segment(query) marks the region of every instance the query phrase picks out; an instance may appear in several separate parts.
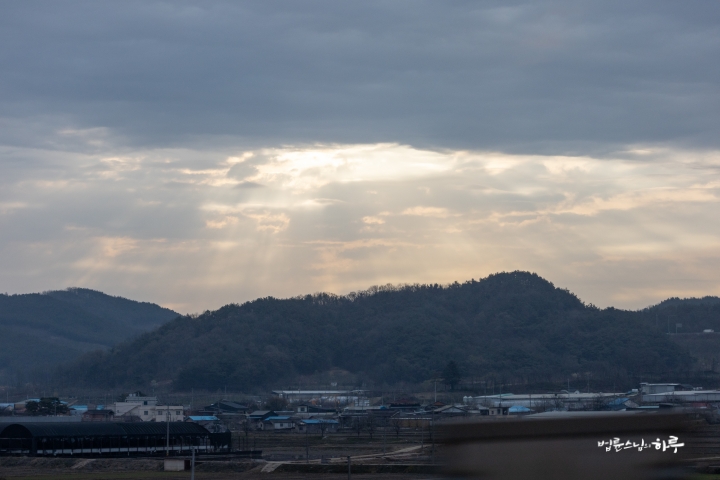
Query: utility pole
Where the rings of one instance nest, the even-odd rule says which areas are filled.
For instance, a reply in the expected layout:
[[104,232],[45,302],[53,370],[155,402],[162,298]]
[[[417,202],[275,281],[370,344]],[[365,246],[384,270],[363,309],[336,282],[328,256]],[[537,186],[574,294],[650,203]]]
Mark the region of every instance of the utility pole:
[[387,454],[386,453],[386,421],[383,425],[383,455]]
[[170,423],[169,416],[170,414],[169,405],[167,405],[166,412],[166,456],[169,456],[169,448],[170,444],[169,440],[170,434]]
[[196,447],[192,446],[192,451],[191,470],[191,480],[194,480],[195,478],[195,448]]
[[431,411],[431,422],[430,426],[431,446],[431,463],[434,463],[434,413],[435,412]]

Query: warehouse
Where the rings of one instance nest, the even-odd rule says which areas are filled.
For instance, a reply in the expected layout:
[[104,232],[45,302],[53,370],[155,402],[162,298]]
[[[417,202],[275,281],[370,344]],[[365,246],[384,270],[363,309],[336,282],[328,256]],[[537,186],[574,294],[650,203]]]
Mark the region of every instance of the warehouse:
[[174,422],[169,423],[141,422],[134,423],[90,422],[74,423],[16,423],[5,426],[0,432],[0,454],[49,455],[141,455],[189,453],[193,447],[202,453],[231,452],[231,438],[229,433],[214,434],[198,424]]

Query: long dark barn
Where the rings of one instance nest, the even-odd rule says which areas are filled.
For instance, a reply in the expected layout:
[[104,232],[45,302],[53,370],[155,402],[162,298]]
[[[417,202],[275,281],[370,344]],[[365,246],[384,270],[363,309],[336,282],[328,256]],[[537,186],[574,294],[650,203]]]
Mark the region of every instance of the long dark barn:
[[78,423],[17,423],[6,426],[0,432],[0,454],[39,455],[141,455],[190,453],[193,446],[197,452],[208,453],[231,452],[231,433],[211,433],[201,425],[183,422],[173,422],[169,424],[169,437],[166,423],[142,422],[117,423],[107,422],[82,422]]

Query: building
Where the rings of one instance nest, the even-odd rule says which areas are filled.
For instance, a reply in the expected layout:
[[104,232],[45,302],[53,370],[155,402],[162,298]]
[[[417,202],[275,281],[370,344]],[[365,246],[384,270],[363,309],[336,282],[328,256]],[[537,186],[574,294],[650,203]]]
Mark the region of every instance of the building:
[[5,425],[13,423],[73,423],[82,421],[81,415],[62,415],[60,416],[0,416],[0,429],[4,428]]
[[76,422],[72,423],[14,423],[0,428],[0,454],[22,454],[35,456],[80,455],[91,457],[95,455],[120,455],[125,456],[154,454],[168,452],[175,454],[189,454],[192,446],[201,453],[228,452],[232,450],[230,432],[213,434],[203,427],[192,423],[171,423],[167,424],[147,423]]
[[69,414],[72,415],[78,415],[82,416],[85,412],[89,410],[89,409],[88,405],[73,405],[69,407]]
[[644,395],[660,394],[665,393],[677,391],[691,391],[695,390],[691,385],[687,385],[676,383],[661,383],[657,384],[641,383],[640,386],[640,392]]
[[674,391],[668,391],[663,393],[645,394],[642,395],[642,404],[657,404],[661,403],[676,404],[697,404],[720,403],[720,391],[716,390],[678,390]]
[[116,402],[111,406],[117,420],[122,420],[122,417],[128,417],[135,416],[145,422],[151,421],[158,422],[182,422],[184,419],[184,407],[180,405],[158,405],[157,397],[143,396],[136,393],[130,395],[122,402]]
[[270,410],[258,410],[254,411],[247,415],[246,421],[251,428],[261,429],[263,428],[262,424],[264,420],[268,418],[273,416],[277,416],[277,412]]
[[468,414],[467,408],[457,406],[453,405],[446,405],[435,409],[430,412],[435,415],[450,416],[467,416]]
[[488,415],[493,416],[504,415],[508,415],[509,413],[509,406],[503,406],[505,407],[499,406],[501,407],[492,407],[488,408]]
[[114,412],[111,410],[87,410],[82,413],[81,417],[83,422],[106,422],[114,420]]
[[486,416],[490,415],[490,408],[481,406],[476,406],[469,408],[467,411],[468,415],[475,416]]
[[406,413],[414,412],[422,410],[421,404],[417,403],[412,403],[408,402],[408,403],[401,402],[399,403],[392,403],[389,405],[389,409],[401,412]]
[[389,418],[400,413],[396,410],[391,410],[388,406],[382,405],[380,406],[370,407],[367,409],[368,415],[374,416],[378,418]]
[[228,428],[222,424],[219,418],[215,416],[196,416],[188,416],[185,421],[199,424],[206,428],[206,429],[212,433],[219,433],[228,431]]
[[203,415],[241,415],[247,413],[248,407],[233,401],[221,400],[213,404],[206,406],[199,410],[199,413]]
[[272,394],[285,399],[290,403],[317,401],[333,403],[337,405],[341,405],[357,402],[366,395],[364,390],[274,390]]
[[219,422],[219,418],[215,416],[195,416],[191,415],[186,418],[185,421],[188,422],[198,423],[199,424],[206,427],[207,425]]
[[271,416],[264,419],[259,425],[262,430],[271,431],[291,431],[295,426],[295,422],[291,417],[287,416]]
[[316,416],[332,416],[337,415],[337,410],[333,408],[325,408],[310,404],[302,403],[295,406],[294,413],[301,417]]
[[463,399],[467,405],[481,405],[489,407],[522,406],[535,410],[540,409],[556,409],[585,410],[596,409],[616,398],[626,396],[625,394],[615,393],[592,393],[570,392],[563,391],[558,393],[536,394],[514,394],[510,393],[498,395],[492,395],[472,397],[467,397]]
[[529,414],[534,413],[534,411],[526,407],[517,405],[519,406],[513,406],[508,409],[508,414],[511,415],[525,415]]

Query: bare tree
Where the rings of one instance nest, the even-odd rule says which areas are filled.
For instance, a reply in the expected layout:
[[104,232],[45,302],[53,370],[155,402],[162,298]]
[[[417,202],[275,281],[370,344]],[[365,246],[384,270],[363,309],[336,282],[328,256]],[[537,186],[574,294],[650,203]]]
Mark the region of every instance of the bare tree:
[[326,430],[327,432],[328,426],[328,425],[324,419],[320,419],[318,425],[321,433],[321,437],[322,439],[325,435]]
[[373,435],[377,429],[378,425],[378,421],[376,417],[373,415],[368,415],[366,426],[367,430],[372,441]]
[[397,437],[399,438],[399,434],[402,428],[403,422],[401,418],[397,416],[393,416],[392,418],[391,416],[390,422],[391,426],[395,432]]
[[354,417],[351,424],[351,429],[355,432],[356,432],[359,438],[360,434],[364,428],[364,420],[359,417]]

